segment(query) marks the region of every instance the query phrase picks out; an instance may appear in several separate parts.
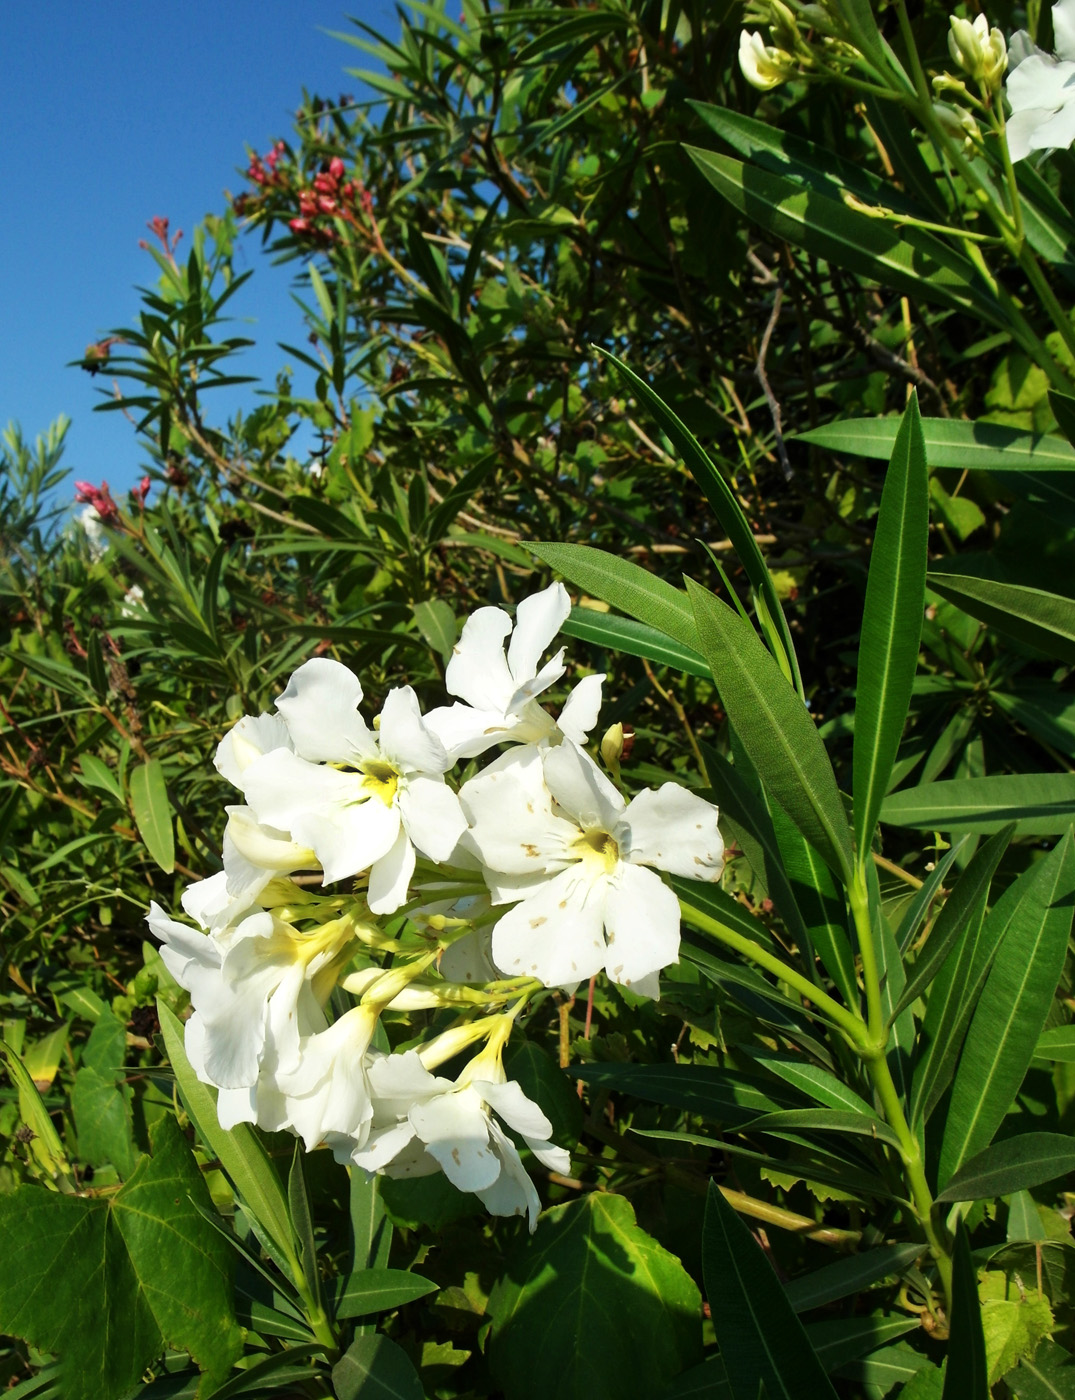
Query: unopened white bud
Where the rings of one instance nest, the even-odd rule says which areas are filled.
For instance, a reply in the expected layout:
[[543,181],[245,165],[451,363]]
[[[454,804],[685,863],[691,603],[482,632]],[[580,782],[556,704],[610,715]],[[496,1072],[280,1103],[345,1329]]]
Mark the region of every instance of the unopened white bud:
[[951,15],[948,45],[953,59],[969,76],[990,89],[996,89],[1007,67],[1008,58],[1006,41],[1001,31],[995,27],[991,29],[985,16],[980,14],[972,21]]
[[751,32],[743,30],[740,37],[739,62],[744,76],[751,85],[763,91],[771,90],[788,80],[796,70],[796,61],[792,55],[774,46],[766,46],[759,31]]

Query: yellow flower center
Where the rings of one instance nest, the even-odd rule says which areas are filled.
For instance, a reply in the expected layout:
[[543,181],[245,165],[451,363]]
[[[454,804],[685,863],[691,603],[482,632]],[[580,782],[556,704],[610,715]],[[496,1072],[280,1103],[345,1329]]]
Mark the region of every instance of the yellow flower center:
[[600,828],[591,828],[583,833],[573,844],[579,859],[587,863],[599,865],[605,874],[611,874],[620,859],[619,847],[612,835]]
[[399,781],[399,774],[391,764],[383,760],[366,760],[359,766],[363,776],[362,787],[371,796],[378,797],[389,808],[394,804]]

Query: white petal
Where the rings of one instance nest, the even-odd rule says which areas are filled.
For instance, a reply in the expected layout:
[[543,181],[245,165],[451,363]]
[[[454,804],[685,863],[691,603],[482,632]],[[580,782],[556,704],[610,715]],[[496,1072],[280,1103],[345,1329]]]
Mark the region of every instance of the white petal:
[[496,1083],[486,1080],[473,1080],[473,1086],[489,1106],[513,1129],[525,1137],[548,1139],[552,1131],[552,1125],[543,1111],[526,1095],[517,1081],[509,1080],[503,1083]]
[[544,753],[544,771],[545,781],[559,805],[574,818],[582,828],[600,828],[610,832],[624,810],[624,798],[583,750],[569,740]]
[[1075,0],[1057,0],[1052,9],[1052,20],[1055,52],[1060,60],[1071,61],[1075,60]]
[[374,1129],[363,1146],[355,1148],[350,1159],[370,1173],[382,1171],[416,1139],[415,1130],[408,1120],[382,1129]]
[[621,865],[615,879],[610,883],[605,902],[605,922],[608,945],[605,967],[610,978],[626,987],[636,988],[638,983],[677,961],[680,939],[680,914],[678,900],[655,873],[641,866]]
[[571,1163],[570,1152],[546,1140],[542,1141],[526,1138],[527,1145],[540,1162],[550,1170],[565,1175],[570,1173]]
[[[1075,90],[1068,95],[1064,105],[1045,122],[1038,126],[1029,140],[1033,149],[1067,149],[1075,140]],[[1071,65],[1073,79],[1075,79],[1075,64]]]
[[408,1116],[415,1129],[453,1184],[463,1191],[480,1191],[492,1185],[499,1173],[500,1163],[489,1143],[490,1119],[476,1090],[468,1089],[442,1094],[411,1108]]
[[399,788],[398,803],[404,827],[420,851],[435,862],[447,861],[467,828],[467,822],[457,794],[440,779],[422,776],[408,778]]
[[593,885],[585,876],[579,862],[548,880],[498,921],[493,930],[492,950],[494,962],[505,976],[534,975],[546,986],[560,987],[574,984],[598,972],[605,963],[606,949],[602,932],[605,877]]
[[481,927],[455,940],[441,955],[439,966],[441,974],[447,981],[459,983],[482,983],[495,980],[498,975],[491,959],[491,930]]
[[236,1089],[219,1089],[217,1095],[217,1116],[221,1127],[229,1130],[242,1123],[256,1123],[258,1119],[256,1087]]
[[257,822],[250,807],[227,807],[228,821],[223,840],[224,869],[228,893],[238,899],[254,900],[275,875],[314,869],[318,863],[312,849],[293,842],[287,834]]
[[379,736],[381,755],[404,772],[418,772],[432,774],[443,774],[452,764],[441,741],[424,724],[416,695],[410,686],[392,689],[386,698],[381,714]]
[[627,807],[616,835],[621,844],[621,858],[637,864],[647,864],[687,878],[710,881],[718,879],[723,868],[723,841],[718,828],[718,811],[716,806],[677,784],[665,783],[660,788],[639,793]]
[[414,1103],[454,1089],[452,1081],[432,1075],[422,1063],[416,1050],[384,1056],[371,1065],[369,1072],[370,1083],[378,1108],[395,1117],[406,1115]]
[[531,700],[542,693],[562,677],[566,669],[563,659],[566,648],[561,647],[537,674],[524,678],[514,691],[507,707],[509,713],[517,713]]
[[555,583],[547,588],[522,600],[517,607],[514,629],[508,651],[508,664],[516,688],[537,676],[538,663],[570,613],[570,599],[562,583]]
[[601,673],[585,677],[575,686],[567,698],[559,717],[558,726],[563,733],[576,744],[582,745],[597,722],[601,705],[601,692],[605,674]]
[[185,912],[205,929],[216,929],[229,922],[238,921],[249,905],[237,899],[228,891],[226,873],[218,871],[215,875],[187,886],[181,898],[181,903]]
[[[376,914],[391,914],[405,902],[416,862],[415,850],[403,826],[399,824],[397,837],[388,852],[372,864],[370,871],[367,900],[370,910]],[[377,798],[372,800],[384,808]]]
[[544,779],[540,751],[527,747],[509,752],[463,786],[458,797],[471,824],[470,838],[483,864],[499,872],[526,875],[555,869],[570,857],[571,846],[580,834],[572,824],[552,814],[551,796]]
[[490,709],[503,714],[516,687],[504,655],[503,641],[512,628],[512,621],[502,609],[483,606],[468,618],[446,669],[445,684],[449,694],[460,698],[478,710]]
[[502,1169],[496,1181],[489,1188],[476,1192],[490,1213],[501,1216],[527,1215],[531,1234],[535,1231],[540,1207],[540,1201],[535,1186],[526,1172],[515,1146],[494,1121],[490,1126],[490,1134],[501,1159]]
[[294,672],[276,705],[285,720],[296,750],[303,757],[310,760],[342,761],[357,756],[373,757],[377,750],[373,736],[356,710],[364,695],[359,680],[346,666],[328,658],[318,657],[307,661]]
[[291,741],[287,726],[281,716],[265,713],[258,716],[244,715],[222,739],[216,751],[214,765],[224,778],[238,788],[242,789],[242,774],[254,759],[278,747],[291,748]]
[[439,707],[428,712],[425,717],[426,728],[438,737],[452,761],[480,755],[502,740],[510,737],[510,726],[501,710],[477,709],[458,702],[450,706]]

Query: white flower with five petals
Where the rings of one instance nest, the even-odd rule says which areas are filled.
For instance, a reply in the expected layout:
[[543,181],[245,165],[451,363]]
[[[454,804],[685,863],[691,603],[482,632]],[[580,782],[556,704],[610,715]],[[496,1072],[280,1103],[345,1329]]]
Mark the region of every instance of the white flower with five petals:
[[1055,56],[1034,46],[1025,31],[1018,31],[1011,40],[1009,55],[1012,66],[1007,79],[1006,92],[1012,110],[1005,129],[1011,161],[1025,160],[1034,150],[1065,149],[1075,141],[1075,0],[1058,0],[1052,10]]
[[672,782],[639,794],[628,804],[587,755],[570,741],[550,749],[526,748],[509,752],[464,786],[459,794],[471,824],[470,838],[480,857],[494,904],[515,903],[493,928],[492,957],[505,976],[534,975],[547,986],[572,986],[604,969],[612,980],[651,998],[659,995],[659,970],[677,960],[680,934],[678,899],[649,866],[692,879],[717,880],[723,867],[723,847],[714,806]]
[[442,776],[453,765],[442,744],[423,721],[414,691],[408,686],[390,692],[381,711],[379,732],[370,731],[356,709],[363,695],[361,683],[344,665],[317,657],[296,670],[277,702],[294,750],[280,746],[255,758],[240,774],[242,789],[257,821],[314,852],[328,884],[369,870],[368,906],[375,913],[392,913],[405,901],[416,862],[416,849],[434,861],[447,860],[467,825],[457,798]]
[[[557,722],[535,699],[565,674],[564,647],[542,666],[541,659],[570,612],[570,600],[563,585],[558,583],[521,601],[517,608],[515,622],[500,607],[481,607],[468,619],[446,669],[445,686],[465,703],[433,709],[425,720],[454,759],[478,756],[499,742],[534,743],[564,735],[581,744],[598,720],[604,674],[585,677],[571,691]],[[505,654],[505,638],[512,634]]]

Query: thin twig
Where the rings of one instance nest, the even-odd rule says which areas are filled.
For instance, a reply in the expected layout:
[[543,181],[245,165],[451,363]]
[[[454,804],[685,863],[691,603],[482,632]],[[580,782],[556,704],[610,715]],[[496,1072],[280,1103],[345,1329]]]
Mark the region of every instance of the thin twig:
[[767,377],[765,363],[772,335],[778,320],[783,300],[783,285],[778,283],[774,296],[772,311],[762,339],[755,367],[755,372],[763,390],[772,418],[776,447],[785,481],[791,481],[793,473],[783,438],[781,409]]

